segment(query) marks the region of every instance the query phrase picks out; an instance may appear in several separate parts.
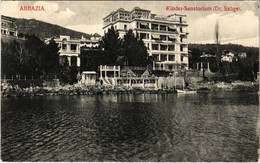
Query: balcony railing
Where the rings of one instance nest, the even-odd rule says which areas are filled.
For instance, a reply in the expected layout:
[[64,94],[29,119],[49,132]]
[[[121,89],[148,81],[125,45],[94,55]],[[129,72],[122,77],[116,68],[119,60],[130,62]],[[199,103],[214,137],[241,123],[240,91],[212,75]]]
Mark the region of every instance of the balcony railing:
[[120,70],[120,66],[109,66],[103,65],[105,66],[101,65],[99,67],[100,70],[111,71],[115,71],[118,70],[116,71]]

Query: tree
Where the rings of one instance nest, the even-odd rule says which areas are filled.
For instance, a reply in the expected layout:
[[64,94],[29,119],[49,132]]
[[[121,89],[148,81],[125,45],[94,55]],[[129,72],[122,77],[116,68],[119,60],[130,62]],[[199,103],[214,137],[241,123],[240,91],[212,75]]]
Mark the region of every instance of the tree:
[[59,49],[54,39],[51,39],[48,44],[43,44],[41,50],[43,51],[39,52],[36,52],[35,58],[36,57],[37,59],[37,67],[45,73],[55,73],[58,71],[59,71],[60,66],[59,63]]
[[240,80],[251,81],[255,80],[254,79],[254,73],[253,69],[254,61],[252,58],[253,57],[249,57],[239,60],[239,74],[238,76]]
[[118,57],[121,56],[122,56],[122,43],[120,38],[118,32],[116,32],[113,26],[112,26],[105,35],[100,42],[100,46],[105,52],[105,56],[108,62],[107,64],[115,65]]
[[123,46],[123,52],[124,58],[126,65],[131,66],[147,66],[149,62],[148,56],[147,49],[142,40],[138,40],[135,36],[132,30],[130,29],[124,36],[122,44]]
[[1,68],[2,74],[7,75],[13,75],[18,73],[17,70],[19,69],[18,64],[18,59],[16,55],[16,49],[15,47],[18,43],[15,41],[10,43],[6,43],[2,41],[1,42]]
[[48,43],[50,44],[45,44],[44,42],[34,35],[26,35],[27,40],[25,42],[19,43],[15,41],[9,42],[11,43],[6,43],[2,42],[2,70],[3,74],[10,75],[14,75],[18,74],[23,75],[31,75],[36,74],[39,76],[45,73],[56,73],[59,69],[59,50],[58,46],[53,39]]

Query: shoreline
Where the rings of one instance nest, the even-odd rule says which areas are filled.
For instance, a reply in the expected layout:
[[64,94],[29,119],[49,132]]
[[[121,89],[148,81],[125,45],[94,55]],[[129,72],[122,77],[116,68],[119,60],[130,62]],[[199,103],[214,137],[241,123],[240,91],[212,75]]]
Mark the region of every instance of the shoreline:
[[[118,86],[114,88],[112,87],[107,87],[95,85],[96,86],[86,86],[81,84],[67,85],[55,87],[42,87],[36,86],[38,87],[21,88],[17,85],[13,85],[9,83],[1,83],[1,97],[22,97],[27,96],[25,97],[32,96],[49,96],[72,95],[82,95],[105,94],[140,94],[144,93],[151,94],[159,94],[176,93],[175,88],[154,89],[144,88],[146,89],[138,88],[134,88],[122,87]],[[206,82],[191,84],[187,87],[190,89],[197,90],[197,92],[233,92],[245,91],[252,92],[259,92],[259,82],[246,82],[236,81],[231,83],[217,82]]]

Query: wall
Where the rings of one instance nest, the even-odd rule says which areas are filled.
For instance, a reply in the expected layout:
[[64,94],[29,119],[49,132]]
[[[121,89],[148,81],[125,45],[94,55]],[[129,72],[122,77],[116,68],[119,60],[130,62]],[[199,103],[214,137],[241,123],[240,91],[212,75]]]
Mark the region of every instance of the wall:
[[[166,88],[175,88],[175,81],[174,77],[159,77],[158,82],[158,87],[159,89]],[[182,77],[176,77],[176,88],[183,88],[184,80],[184,78]]]

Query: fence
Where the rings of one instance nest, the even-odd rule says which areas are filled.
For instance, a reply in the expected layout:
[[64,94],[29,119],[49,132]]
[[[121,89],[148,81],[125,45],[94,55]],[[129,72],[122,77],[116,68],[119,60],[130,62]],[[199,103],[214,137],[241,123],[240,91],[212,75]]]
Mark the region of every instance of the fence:
[[53,74],[47,74],[39,76],[37,75],[21,75],[17,74],[19,75],[1,75],[1,81],[4,82],[16,80],[52,80],[57,79],[57,75]]

